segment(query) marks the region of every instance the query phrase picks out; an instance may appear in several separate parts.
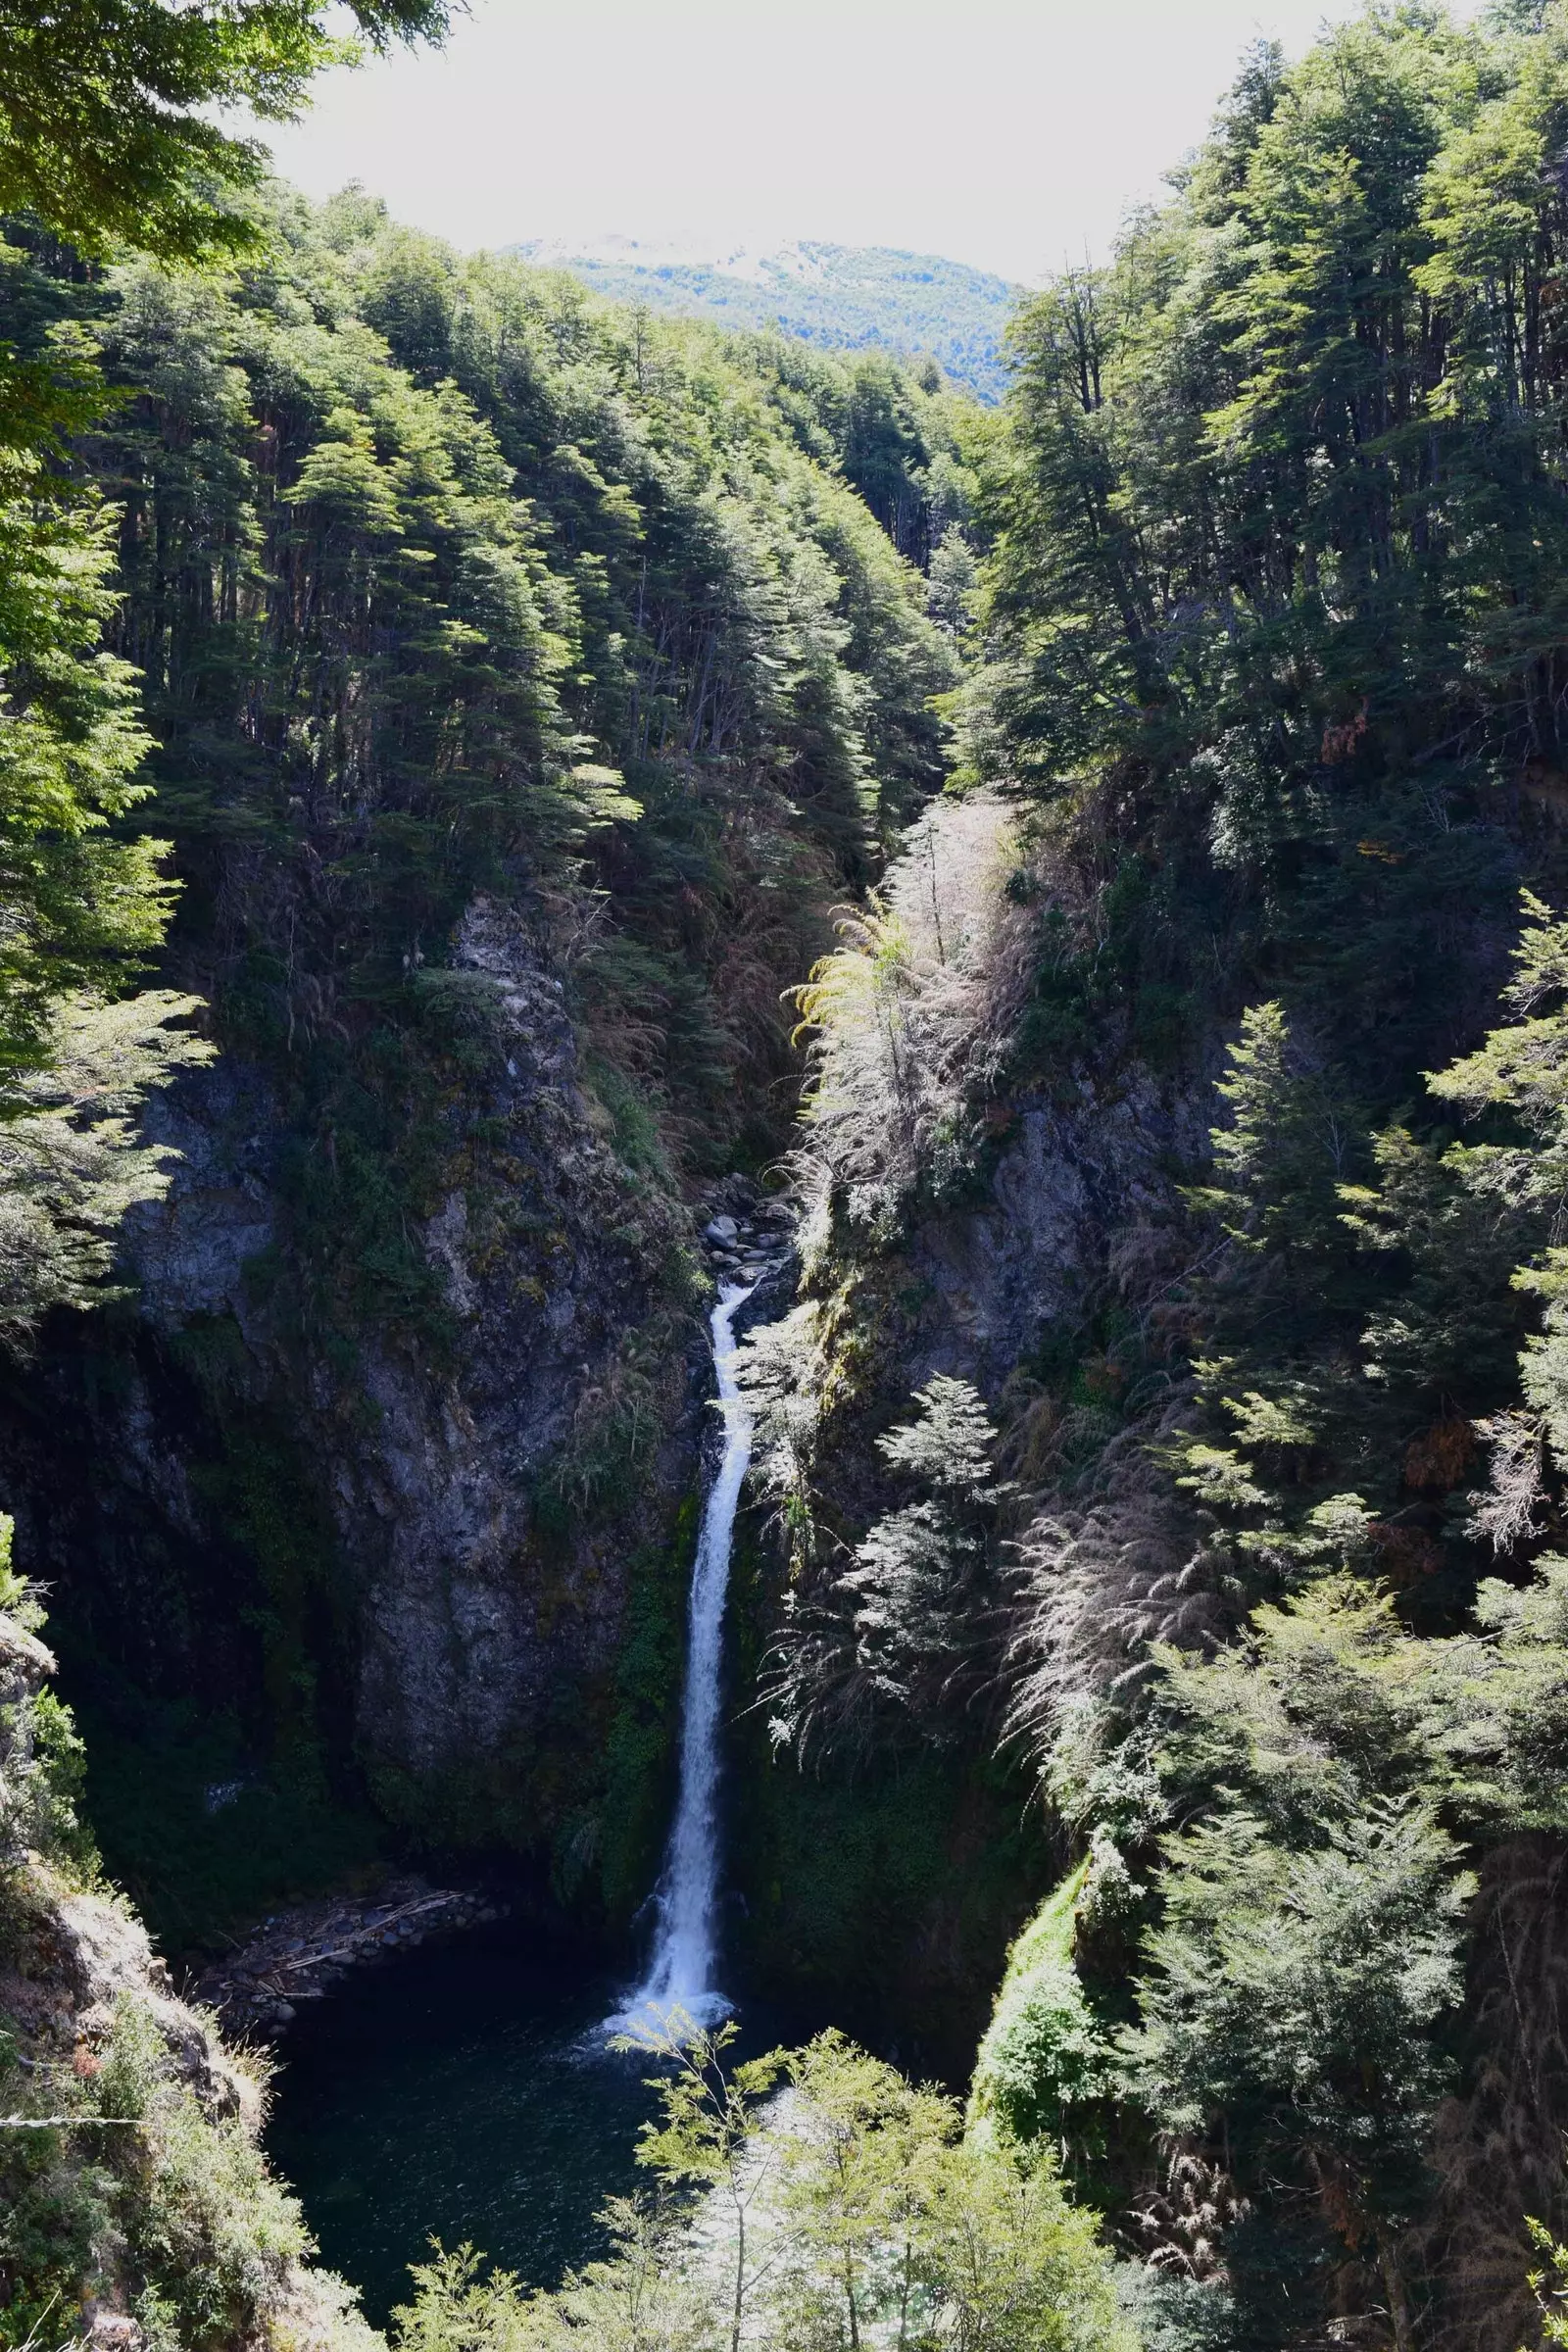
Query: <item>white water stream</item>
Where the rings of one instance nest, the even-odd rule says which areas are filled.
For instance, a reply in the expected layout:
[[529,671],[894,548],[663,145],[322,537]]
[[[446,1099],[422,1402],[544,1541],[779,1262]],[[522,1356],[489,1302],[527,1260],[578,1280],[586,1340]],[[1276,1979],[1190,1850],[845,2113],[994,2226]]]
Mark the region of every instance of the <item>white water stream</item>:
[[721,1647],[734,1521],[753,1442],[753,1422],[734,1378],[733,1313],[750,1295],[750,1287],[724,1286],[710,1322],[725,1442],[720,1466],[704,1507],[689,1594],[687,1654],[677,1804],[657,1897],[657,1935],[648,1973],[617,2024],[663,2021],[678,2009],[697,2024],[711,2024],[729,2007],[714,1984],[719,1850],[717,1810]]

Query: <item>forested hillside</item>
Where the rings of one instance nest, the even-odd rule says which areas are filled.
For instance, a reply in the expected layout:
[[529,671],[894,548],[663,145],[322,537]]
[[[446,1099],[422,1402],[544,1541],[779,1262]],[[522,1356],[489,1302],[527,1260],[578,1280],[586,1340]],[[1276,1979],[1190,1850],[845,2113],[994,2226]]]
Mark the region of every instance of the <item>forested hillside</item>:
[[811,1768],[874,1773],[899,1749],[1031,1757],[1065,1875],[1015,1955],[975,2083],[988,2128],[1050,2140],[1146,2256],[1155,2340],[1272,2346],[1345,2340],[1513,2348],[1535,2325],[1526,2219],[1561,2216],[1564,1749],[1560,1531],[1561,1059],[1567,971],[1560,677],[1566,534],[1560,291],[1568,22],[1525,8],[1485,28],[1391,8],[1328,37],[1296,69],[1255,51],[1170,204],[1135,223],[1107,269],[1072,273],[1020,313],[1006,431],[985,469],[984,656],[967,686],[959,793],[802,1001],[819,1054],[804,1148],[807,1288],[783,1348],[755,1343],[795,1582],[770,1661],[777,1733]]
[[[610,1710],[628,1567],[680,1510],[687,1456],[662,1453],[686,1408],[686,1349],[701,1284],[688,1200],[721,1170],[761,1168],[787,1139],[794,1088],[784,991],[827,942],[831,905],[861,887],[945,769],[937,698],[956,685],[968,581],[966,405],[883,370],[875,383],[790,345],[610,312],[564,277],[450,254],[352,192],[319,211],[266,190],[257,258],[219,277],[134,261],[94,272],[19,225],[6,275],[7,322],[24,362],[70,344],[93,355],[101,416],[74,443],[86,496],[108,495],[119,588],[108,642],[134,669],[152,742],[143,773],[179,899],[166,956],[222,1053],[211,1075],[158,1115],[183,1162],[171,1204],[132,1226],[145,1310],[139,1322],[61,1334],[45,1350],[46,1418],[27,1363],[10,1406],[29,1554],[78,1597],[60,1633],[81,1700],[102,1704],[111,1847],[166,1927],[197,1929],[205,1896],[178,1883],[211,1832],[170,1836],[168,1807],[269,1755],[255,1800],[284,1807],[262,1840],[290,1871],[307,1810],[369,1767],[381,1806],[480,1839],[556,1788],[526,1834],[589,1837],[617,1752],[609,1713],[583,1726],[542,1686],[533,1624],[553,1627],[557,1670]],[[615,1903],[633,1900],[662,1797],[646,1731],[616,1795]],[[445,1579],[513,1623],[486,1666],[430,1619]],[[183,1731],[183,1693],[207,1674],[224,1690],[226,1733]],[[90,1497],[59,1476],[60,1451],[90,1444],[119,1467]],[[433,1642],[450,1656],[439,1697],[412,1698],[406,1656]],[[149,1741],[174,1783],[133,1794]],[[898,531],[938,562],[931,583],[895,552]],[[355,1683],[353,1756],[331,1725]],[[521,1781],[506,1750],[520,1739],[543,1749]],[[241,1570],[214,1581],[214,1544]]]
[[[202,97],[286,109],[331,48],[311,13],[169,11],[151,0],[128,20],[42,21],[0,71],[6,681],[4,1498],[19,1514],[19,1573],[0,1572],[1,2322],[7,2342],[63,2341],[104,2302],[135,2343],[363,2340],[338,2287],[301,2268],[307,2234],[255,2150],[266,2068],[235,2068],[170,1988],[100,1874],[129,1885],[169,1951],[198,1951],[280,1898],[382,1869],[395,1851],[508,1850],[601,1933],[641,1902],[657,1864],[679,1690],[680,1592],[699,1451],[690,1359],[707,1284],[693,1212],[707,1185],[763,1167],[788,1138],[798,1075],[781,993],[830,939],[830,907],[863,888],[946,768],[940,698],[957,685],[971,588],[969,404],[883,368],[873,383],[790,344],[612,311],[562,275],[450,254],[355,191],[314,212],[189,108]],[[439,9],[361,9],[370,42],[440,30]],[[38,1634],[45,1583],[62,1683],[91,1737],[87,1766]]]

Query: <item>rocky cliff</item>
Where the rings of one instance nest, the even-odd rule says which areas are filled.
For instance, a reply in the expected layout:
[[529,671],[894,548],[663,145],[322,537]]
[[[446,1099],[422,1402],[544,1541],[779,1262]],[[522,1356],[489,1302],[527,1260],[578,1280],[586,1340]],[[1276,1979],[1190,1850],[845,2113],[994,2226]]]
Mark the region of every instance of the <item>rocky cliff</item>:
[[598,1792],[629,1581],[639,1558],[662,1550],[694,1479],[704,1284],[693,1219],[667,1186],[640,1176],[616,1152],[611,1121],[580,1076],[577,1043],[548,953],[515,909],[485,900],[470,908],[441,985],[474,1041],[469,1102],[417,1245],[439,1286],[443,1324],[434,1338],[331,1348],[301,1340],[269,1278],[282,1246],[278,1111],[265,1071],[230,1054],[157,1103],[155,1133],[181,1155],[169,1198],[131,1220],[123,1256],[134,1291],[111,1337],[77,1322],[55,1333],[10,1403],[9,1496],[21,1514],[27,1558],[53,1586],[84,1689],[112,1708],[117,1671],[156,1693],[221,1686],[249,1744],[235,1769],[267,1770],[288,1746],[354,1758],[386,1812],[438,1838],[547,1849],[566,1813],[587,1814]]

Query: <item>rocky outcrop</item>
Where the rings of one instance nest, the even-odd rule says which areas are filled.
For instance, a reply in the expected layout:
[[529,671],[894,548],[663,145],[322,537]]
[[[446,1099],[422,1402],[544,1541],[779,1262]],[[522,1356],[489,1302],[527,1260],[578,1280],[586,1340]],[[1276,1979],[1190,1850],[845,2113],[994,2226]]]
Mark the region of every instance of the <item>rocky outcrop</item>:
[[152,2022],[179,2080],[194,2089],[205,2113],[216,2118],[239,2117],[250,2131],[260,2131],[264,2110],[260,2082],[226,2052],[208,2018],[175,1997],[166,1963],[154,1955],[145,1930],[127,1906],[115,1897],[77,1890],[33,1857],[20,1910],[24,1925],[0,1969],[0,2013],[13,2022],[34,2048],[34,2067],[46,2063],[49,2051],[71,2060],[77,2049],[85,2053],[77,2068],[91,2079],[91,2057],[114,2030],[117,2003],[130,1997]]
[[1135,1065],[1113,1097],[1081,1083],[1075,1099],[1000,1101],[989,1105],[988,1181],[959,1206],[920,1217],[910,1231],[905,1259],[922,1297],[906,1355],[911,1387],[938,1371],[973,1379],[993,1398],[1013,1369],[1037,1350],[1053,1326],[1078,1327],[1146,1257],[1178,1206],[1172,1167],[1198,1165],[1205,1152],[1207,1115],[1195,1091],[1168,1091]]
[[[610,1664],[623,1601],[629,1529],[625,1509],[591,1514],[597,1450],[644,1447],[639,1467],[660,1488],[652,1432],[629,1429],[636,1412],[671,1425],[685,1405],[681,1382],[628,1363],[628,1344],[664,1305],[666,1320],[648,1345],[680,1348],[677,1320],[661,1295],[662,1268],[688,1233],[670,1200],[632,1184],[578,1080],[576,1046],[558,981],[542,968],[519,925],[496,907],[472,912],[459,941],[455,970],[490,995],[497,1061],[490,1114],[502,1135],[479,1186],[455,1181],[422,1237],[459,1331],[444,1369],[411,1353],[368,1351],[358,1398],[373,1425],[368,1441],[335,1447],[330,1479],[339,1541],[355,1569],[361,1641],[357,1702],[360,1736],[368,1752],[416,1779],[492,1756],[533,1733],[553,1690]],[[318,1396],[339,1422],[340,1398]],[[685,1472],[668,1464],[666,1493]]]
[[[168,2237],[171,2223],[190,2230],[197,2255],[221,2279],[224,2267],[192,2214],[191,2173],[212,2166],[219,2230],[237,2245],[255,2236],[244,2292],[209,2339],[217,2345],[276,2347],[276,2352],[381,2352],[383,2340],[361,2317],[353,2290],[304,2261],[290,2205],[252,2149],[265,2118],[265,2074],[224,2047],[211,2016],[176,1998],[138,1920],[120,1900],[74,1888],[36,1855],[9,1872],[1,1904],[0,2031],[6,2036],[4,2103],[28,2102],[9,2120],[13,2154],[25,2134],[33,2165],[29,2188],[46,2179],[50,2219],[68,2250],[74,2207],[100,2224],[74,2287],[76,2340],[98,2352],[143,2352],[150,2313],[161,2308],[147,2293],[140,2240]],[[0,2311],[26,2274],[12,2279],[0,2254]],[[41,2123],[57,2110],[53,2153],[43,2152]],[[106,2192],[119,2227],[102,2228]],[[99,2094],[99,2081],[115,2084],[107,2105]],[[255,2213],[246,2209],[246,2191],[254,2180]],[[227,2153],[236,2146],[249,2152],[237,2165]]]

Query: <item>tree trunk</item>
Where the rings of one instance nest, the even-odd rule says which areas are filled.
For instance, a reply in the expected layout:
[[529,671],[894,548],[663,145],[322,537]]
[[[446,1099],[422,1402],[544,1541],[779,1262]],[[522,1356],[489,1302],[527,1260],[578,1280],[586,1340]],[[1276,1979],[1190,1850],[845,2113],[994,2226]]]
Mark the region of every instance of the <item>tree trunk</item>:
[[731,2352],[740,2352],[744,2290],[745,2263],[745,2230],[744,2207],[737,2199],[736,2204],[737,2233],[737,2262],[731,2334]]
[[1380,2230],[1377,2239],[1379,2258],[1385,2284],[1396,2352],[1413,2352],[1414,2339],[1405,2288],[1393,2237]]

